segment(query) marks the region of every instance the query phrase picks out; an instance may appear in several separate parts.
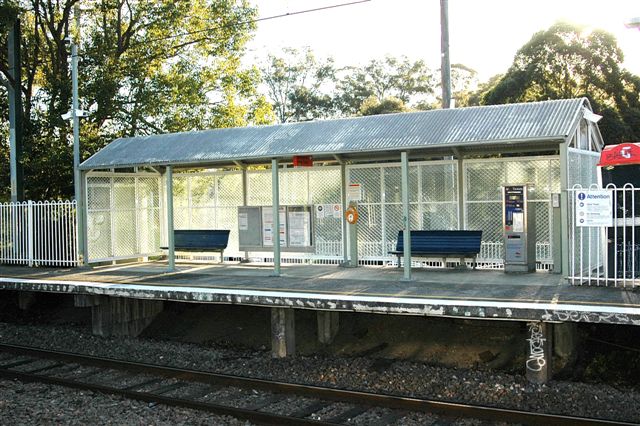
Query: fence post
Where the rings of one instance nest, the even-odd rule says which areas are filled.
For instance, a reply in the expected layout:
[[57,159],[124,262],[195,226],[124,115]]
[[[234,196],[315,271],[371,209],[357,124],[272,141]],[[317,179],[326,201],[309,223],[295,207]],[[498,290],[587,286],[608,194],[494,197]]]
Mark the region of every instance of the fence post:
[[28,218],[28,239],[27,243],[28,247],[28,263],[31,268],[34,262],[33,263],[34,255],[34,232],[33,209],[33,201],[29,199],[27,208]]

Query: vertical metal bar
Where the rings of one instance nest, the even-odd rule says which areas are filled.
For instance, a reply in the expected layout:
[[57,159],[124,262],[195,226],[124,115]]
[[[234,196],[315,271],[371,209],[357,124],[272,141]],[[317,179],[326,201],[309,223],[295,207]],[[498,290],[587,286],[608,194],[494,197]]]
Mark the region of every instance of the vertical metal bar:
[[166,181],[167,203],[167,226],[168,248],[168,268],[169,272],[173,272],[175,269],[175,252],[174,229],[173,193],[173,166],[167,166],[166,171]]
[[[242,172],[241,178],[242,180],[242,205],[246,207],[247,205],[248,207],[248,181],[247,170],[246,166],[243,166],[241,170]],[[249,259],[249,253],[248,251],[244,251],[244,260],[248,261]]]
[[623,251],[622,276],[622,286],[626,288],[627,282],[628,259],[627,238],[627,232],[626,228],[628,216],[626,206],[626,189],[624,186],[620,190],[621,195],[622,199],[623,209],[622,208],[623,216],[621,219],[622,224],[622,247]]
[[403,220],[404,230],[403,234],[404,264],[404,273],[403,280],[411,280],[411,243],[409,207],[409,169],[408,156],[406,151],[401,151],[401,171],[402,173],[401,182],[403,209]]
[[34,232],[33,209],[33,201],[29,200],[28,203],[28,245],[29,249],[28,260],[29,267],[33,266],[34,254]]
[[[569,241],[567,237],[569,233],[567,228],[569,223],[568,206],[568,202],[574,203],[573,197],[569,202],[569,196],[561,197],[561,220],[562,262],[562,267],[561,274],[566,275],[569,271]],[[573,194],[568,191],[568,143],[565,139],[565,143],[560,143],[560,191],[564,194]],[[575,222],[572,226],[575,227]]]
[[458,153],[459,157],[457,161],[457,187],[458,227],[459,230],[465,229],[464,216],[465,196],[464,161],[462,154]]
[[384,256],[386,253],[386,248],[387,240],[386,233],[387,229],[386,224],[386,210],[387,204],[386,200],[385,183],[385,166],[378,167],[379,170],[380,184],[379,191],[380,189],[380,205],[381,235],[381,245],[380,249],[379,256]]
[[346,165],[343,161],[340,164],[341,192],[342,216],[341,219],[342,243],[343,259],[343,263],[347,264],[349,259],[348,258],[347,223],[345,217],[345,212],[347,208],[346,193],[347,183],[347,176]]
[[448,0],[440,0],[441,26],[441,61],[442,93],[442,107],[445,109],[450,108],[451,104],[451,75],[449,49],[449,37]]
[[631,219],[631,246],[632,254],[631,259],[632,271],[631,276],[632,288],[635,284],[636,276],[635,258],[636,254],[635,229],[635,223],[636,219],[635,212],[635,189],[632,184],[627,188],[631,193]]
[[613,241],[614,251],[613,268],[614,266],[614,286],[617,287],[618,285],[618,258],[619,260],[618,245],[618,213],[617,205],[618,197],[618,189],[614,187],[613,195],[614,193],[614,207],[615,205],[614,214],[614,237]]
[[281,270],[281,252],[280,241],[279,198],[279,187],[278,164],[278,160],[274,158],[271,165],[272,169],[272,199],[273,221],[273,229],[272,233],[274,253],[274,275],[279,277]]
[[23,110],[21,94],[21,24],[20,19],[15,18],[11,24],[8,33],[7,41],[8,47],[7,57],[8,67],[8,72],[11,78],[7,87],[9,102],[9,134],[10,156],[10,173],[11,201],[16,202],[23,201],[24,197],[23,174],[22,158],[23,152],[23,131],[22,127],[23,115]]

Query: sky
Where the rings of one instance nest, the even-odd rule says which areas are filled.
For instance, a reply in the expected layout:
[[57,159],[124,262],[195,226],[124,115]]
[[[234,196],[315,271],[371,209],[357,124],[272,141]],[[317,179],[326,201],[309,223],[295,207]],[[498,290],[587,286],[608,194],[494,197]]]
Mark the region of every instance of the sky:
[[[249,44],[248,56],[259,60],[269,53],[278,54],[283,47],[298,47],[309,46],[320,58],[332,56],[338,65],[361,65],[375,58],[405,55],[413,60],[423,59],[432,70],[440,67],[440,0],[372,0],[364,3],[260,22],[254,38]],[[640,76],[640,30],[626,28],[624,23],[635,17],[640,17],[640,0],[538,0],[534,1],[508,0],[449,0],[450,63],[461,63],[476,70],[481,83],[496,74],[505,72],[511,64],[515,54],[536,32],[546,29],[560,19],[589,27],[604,29],[615,36],[625,56],[624,67]],[[260,18],[355,1],[351,0],[249,0],[258,8]]]

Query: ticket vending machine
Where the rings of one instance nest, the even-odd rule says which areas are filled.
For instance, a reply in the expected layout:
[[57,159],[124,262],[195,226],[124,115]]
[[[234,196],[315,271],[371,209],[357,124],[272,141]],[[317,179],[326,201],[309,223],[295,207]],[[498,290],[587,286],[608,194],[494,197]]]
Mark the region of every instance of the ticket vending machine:
[[504,269],[506,273],[523,272],[535,272],[536,268],[535,237],[535,212],[531,209],[528,201],[529,185],[508,185],[503,187],[503,221],[504,243]]

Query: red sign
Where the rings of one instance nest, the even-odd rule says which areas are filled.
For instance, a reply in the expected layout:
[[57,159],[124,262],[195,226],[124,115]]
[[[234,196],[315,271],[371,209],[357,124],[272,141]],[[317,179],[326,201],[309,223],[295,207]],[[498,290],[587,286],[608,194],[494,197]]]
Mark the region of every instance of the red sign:
[[312,167],[313,165],[313,161],[312,156],[293,156],[293,163],[294,167]]
[[605,146],[601,154],[598,166],[611,166],[633,164],[640,164],[640,143],[621,143],[623,144]]

